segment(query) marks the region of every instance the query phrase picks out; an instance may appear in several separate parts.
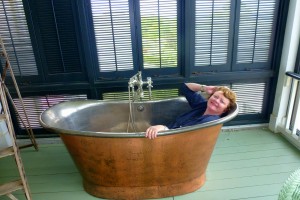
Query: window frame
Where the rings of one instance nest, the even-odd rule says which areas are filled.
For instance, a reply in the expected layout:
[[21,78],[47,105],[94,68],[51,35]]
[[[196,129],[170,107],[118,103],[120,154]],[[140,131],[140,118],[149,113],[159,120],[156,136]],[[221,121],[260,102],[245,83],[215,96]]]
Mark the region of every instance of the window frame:
[[[272,66],[273,57],[274,53],[274,48],[276,40],[275,39],[277,34],[276,33],[276,29],[278,21],[278,10],[280,5],[280,1],[276,1],[276,3],[274,9],[274,16],[272,30],[272,35],[270,39],[270,43],[269,52],[268,58],[269,58],[267,62],[257,63],[259,62],[253,63],[240,63],[242,64],[237,63],[238,47],[237,48],[238,43],[239,27],[239,20],[237,20],[235,28],[235,33],[233,34],[237,36],[238,37],[234,37],[233,60],[233,70],[236,71],[246,71],[267,70],[271,70],[275,67]],[[240,14],[241,2],[237,0],[237,4],[236,9],[237,7],[236,15],[236,19],[240,19]]]

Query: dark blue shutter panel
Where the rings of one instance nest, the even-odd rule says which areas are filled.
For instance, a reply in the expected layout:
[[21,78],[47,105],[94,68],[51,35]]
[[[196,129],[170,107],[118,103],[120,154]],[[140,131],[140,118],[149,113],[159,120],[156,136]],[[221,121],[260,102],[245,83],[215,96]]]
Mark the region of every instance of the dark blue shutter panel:
[[42,41],[43,50],[47,65],[48,70],[48,74],[57,74],[64,73],[81,72],[81,66],[78,46],[77,41],[74,19],[71,0],[66,0],[62,1],[35,1],[36,7],[38,23],[40,34]]

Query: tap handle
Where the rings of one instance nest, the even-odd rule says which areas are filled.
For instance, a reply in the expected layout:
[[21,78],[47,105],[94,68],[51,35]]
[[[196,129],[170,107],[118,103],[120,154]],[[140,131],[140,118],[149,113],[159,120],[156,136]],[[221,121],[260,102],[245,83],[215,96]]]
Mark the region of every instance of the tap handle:
[[147,82],[148,86],[146,87],[150,88],[148,87],[153,87],[152,84],[153,83],[151,77],[147,77]]

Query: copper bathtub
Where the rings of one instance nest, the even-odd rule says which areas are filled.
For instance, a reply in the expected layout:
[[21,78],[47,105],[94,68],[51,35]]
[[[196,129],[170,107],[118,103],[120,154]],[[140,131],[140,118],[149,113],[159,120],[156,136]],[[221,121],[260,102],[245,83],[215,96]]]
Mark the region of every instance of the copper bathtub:
[[[233,119],[238,113],[238,105],[227,115],[219,120],[203,124],[161,132],[156,139],[152,140],[145,138],[145,130],[152,124],[167,124],[180,114],[190,109],[184,97],[157,101],[138,102],[130,104],[126,101],[119,101],[77,100],[60,103],[48,109],[41,114],[40,122],[43,127],[60,135],[77,167],[83,179],[83,187],[88,193],[97,197],[112,199],[134,199],[159,198],[184,194],[192,192],[200,188],[205,182],[205,174],[207,166],[223,123]],[[132,110],[132,115],[129,119],[130,106]],[[134,127],[131,122],[134,121]]]

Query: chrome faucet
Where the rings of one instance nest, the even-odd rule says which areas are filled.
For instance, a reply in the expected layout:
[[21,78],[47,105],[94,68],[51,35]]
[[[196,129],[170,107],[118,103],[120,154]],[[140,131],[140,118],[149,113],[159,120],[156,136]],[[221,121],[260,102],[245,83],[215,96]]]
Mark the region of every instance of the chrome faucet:
[[[152,84],[153,83],[151,77],[147,77],[147,81],[143,81],[142,78],[141,71],[138,71],[138,73],[131,77],[128,83],[129,91],[131,90],[133,98],[133,101],[140,100],[142,100],[144,97],[143,85],[146,84],[149,91],[149,98],[151,101],[152,95],[151,88],[153,87]],[[136,92],[135,90],[135,86],[137,87]]]

